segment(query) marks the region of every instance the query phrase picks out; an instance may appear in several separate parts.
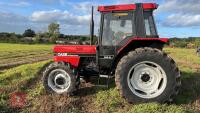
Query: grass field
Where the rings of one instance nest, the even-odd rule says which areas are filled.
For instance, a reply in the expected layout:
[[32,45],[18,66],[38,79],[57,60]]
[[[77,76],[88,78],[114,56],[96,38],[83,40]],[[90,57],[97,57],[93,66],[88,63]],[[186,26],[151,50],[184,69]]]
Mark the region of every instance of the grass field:
[[26,64],[41,61],[46,60],[52,57],[52,51],[51,53],[52,47],[52,45],[34,45],[16,44],[10,44],[0,43],[0,70],[2,70],[8,68],[17,66],[22,64]]
[[[113,112],[120,113],[191,113],[200,112],[200,57],[197,57],[194,49],[165,48],[164,51],[168,53],[177,63],[181,71],[182,75],[182,86],[179,95],[175,99],[174,103],[168,105],[166,104],[148,103],[144,104],[134,105],[128,103],[122,98],[120,96],[117,90],[113,84],[111,88],[107,89],[96,87],[93,84],[87,83],[82,84],[81,88],[76,96],[69,97],[65,95],[54,95],[46,94],[42,85],[41,80],[41,71],[43,66],[48,64],[51,61],[44,61],[30,64],[22,65],[9,69],[5,71],[0,74],[0,88],[1,93],[0,98],[0,112],[12,112],[12,111],[24,113],[30,112],[34,113],[38,112],[43,113],[53,112],[60,113],[115,113]],[[8,103],[9,94],[16,91],[22,91],[27,93],[28,97],[28,103],[26,108],[18,110],[9,108]],[[45,51],[49,54],[51,51],[49,45],[33,45],[35,51]],[[23,49],[23,47],[18,50],[22,52],[30,50],[32,49]],[[0,45],[0,50],[2,50]],[[31,48],[30,46],[26,48]],[[43,47],[46,49],[41,49]],[[37,50],[37,46],[39,46]]]

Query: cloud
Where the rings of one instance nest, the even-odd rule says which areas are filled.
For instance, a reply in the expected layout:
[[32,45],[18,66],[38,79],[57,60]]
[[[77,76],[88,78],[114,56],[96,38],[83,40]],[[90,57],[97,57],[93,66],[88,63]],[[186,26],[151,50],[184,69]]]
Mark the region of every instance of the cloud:
[[28,18],[28,17],[13,13],[4,12],[0,12],[0,31],[3,32],[10,32],[23,33],[25,29],[30,28],[32,28],[31,23]]
[[80,16],[78,15],[74,15],[70,13],[67,11],[55,10],[51,10],[53,11],[37,11],[33,12],[33,13],[30,18],[31,21],[36,22],[50,23],[51,22],[58,22],[70,25],[84,25],[89,24],[90,16],[91,15],[84,15]]
[[74,4],[73,7],[74,9],[83,11],[84,12],[89,12],[91,9],[91,7],[97,5],[91,2],[80,2],[82,3]]
[[23,2],[11,3],[0,2],[0,6],[3,7],[27,7],[31,5],[30,3],[26,2],[25,2],[21,1]]
[[67,34],[88,34],[89,32],[89,27],[90,15],[84,14],[86,15],[74,15],[74,14],[67,11],[55,10],[52,10],[48,11],[37,11],[33,12],[30,16],[24,16],[19,14],[6,12],[0,12],[0,31],[3,32],[10,32],[23,33],[25,29],[31,28],[37,32],[40,31],[45,32],[43,31],[47,31],[48,25],[52,22],[57,22],[61,25],[60,27],[61,32]]
[[66,4],[66,1],[64,0],[59,0],[59,3],[63,6],[67,5]]
[[189,27],[200,26],[200,6],[199,8],[200,1],[198,0],[166,0],[158,9],[156,13],[161,15],[167,15],[163,20],[160,24],[166,27]]
[[173,15],[169,15],[163,23],[164,26],[173,27],[187,27],[200,26],[200,14],[193,15],[187,14],[171,14]]
[[158,12],[171,12],[182,13],[186,13],[199,14],[200,10],[199,3],[200,5],[200,0],[166,0],[166,2],[165,2],[160,6],[158,10],[160,11]]
[[51,4],[57,1],[58,0],[29,0],[33,2],[46,3]]
[[29,20],[28,19],[28,18],[24,16],[12,13],[4,12],[0,12],[0,18],[1,16],[0,21],[0,22],[13,23],[22,23]]

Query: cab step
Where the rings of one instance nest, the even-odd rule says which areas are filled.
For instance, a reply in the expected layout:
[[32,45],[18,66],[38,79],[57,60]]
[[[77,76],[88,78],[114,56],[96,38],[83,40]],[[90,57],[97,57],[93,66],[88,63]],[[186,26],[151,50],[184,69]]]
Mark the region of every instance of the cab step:
[[[110,76],[110,75],[101,75],[100,73],[99,78],[98,78],[98,85],[96,86],[105,87],[109,88],[109,83],[111,78],[113,78],[114,76]],[[104,82],[104,83],[101,82],[102,81],[102,79],[106,79]],[[105,82],[106,82],[106,83]],[[102,85],[103,84],[103,85]],[[104,85],[105,84],[105,85]]]

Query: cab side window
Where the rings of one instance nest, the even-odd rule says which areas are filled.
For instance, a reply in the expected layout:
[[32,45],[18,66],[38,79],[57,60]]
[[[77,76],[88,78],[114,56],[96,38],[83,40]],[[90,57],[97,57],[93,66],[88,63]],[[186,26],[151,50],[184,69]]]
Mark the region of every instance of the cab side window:
[[147,37],[152,36],[150,37],[155,36],[157,36],[156,25],[155,27],[154,19],[152,15],[153,15],[152,12],[153,11],[144,11],[144,20],[146,35]]

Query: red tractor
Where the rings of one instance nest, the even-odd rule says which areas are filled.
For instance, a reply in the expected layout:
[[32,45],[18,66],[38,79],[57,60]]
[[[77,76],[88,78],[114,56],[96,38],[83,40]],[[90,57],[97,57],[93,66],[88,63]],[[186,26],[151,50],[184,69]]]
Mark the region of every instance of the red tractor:
[[116,85],[120,92],[121,96],[131,103],[152,102],[160,102],[158,103],[170,102],[177,93],[181,84],[180,77],[180,73],[173,59],[168,56],[167,54],[162,51],[163,45],[168,42],[168,38],[159,38],[156,27],[153,15],[153,11],[157,8],[158,5],[153,3],[139,3],[135,4],[118,5],[106,6],[99,6],[98,10],[101,14],[99,35],[97,43],[93,45],[94,24],[93,17],[93,9],[92,7],[91,32],[91,45],[58,45],[54,47],[54,63],[49,65],[43,75],[43,82],[46,90],[51,93],[62,94],[69,94],[75,91],[79,87],[81,77],[86,78],[94,76],[110,78],[115,77]]

